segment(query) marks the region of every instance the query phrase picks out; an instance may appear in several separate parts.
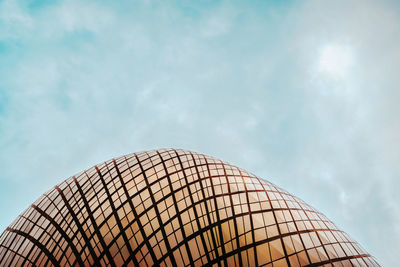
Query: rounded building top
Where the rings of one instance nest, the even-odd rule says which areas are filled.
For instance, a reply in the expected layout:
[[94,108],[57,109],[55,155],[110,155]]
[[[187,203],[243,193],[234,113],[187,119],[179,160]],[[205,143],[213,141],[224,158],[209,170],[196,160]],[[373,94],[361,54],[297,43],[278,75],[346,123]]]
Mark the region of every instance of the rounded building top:
[[40,197],[9,226],[0,237],[0,266],[26,265],[83,266],[89,265],[132,266],[189,266],[215,265],[225,266],[379,266],[375,259],[345,233],[339,229],[322,214],[304,202],[273,184],[232,165],[211,157],[185,150],[163,149],[130,154],[102,163],[66,180]]

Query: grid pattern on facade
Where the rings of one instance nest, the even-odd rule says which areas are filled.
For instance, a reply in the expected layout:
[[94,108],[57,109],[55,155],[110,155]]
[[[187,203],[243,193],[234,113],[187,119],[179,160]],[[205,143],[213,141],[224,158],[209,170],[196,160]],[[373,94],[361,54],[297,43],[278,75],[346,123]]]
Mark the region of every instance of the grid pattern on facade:
[[204,265],[227,266],[379,266],[375,259],[345,233],[339,229],[323,215],[301,200],[272,184],[236,167],[211,157],[184,150],[165,149],[132,154],[107,161],[66,180],[40,197],[7,228],[0,237],[0,266],[51,266],[107,266],[200,266]]

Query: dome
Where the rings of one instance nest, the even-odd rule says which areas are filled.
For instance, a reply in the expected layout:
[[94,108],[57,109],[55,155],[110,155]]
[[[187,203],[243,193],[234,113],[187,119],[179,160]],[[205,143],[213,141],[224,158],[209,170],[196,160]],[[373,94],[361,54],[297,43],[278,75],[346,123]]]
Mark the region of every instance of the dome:
[[104,162],[67,179],[44,194],[19,216],[0,236],[0,266],[7,266],[154,266],[201,266],[205,265],[226,266],[379,266],[375,259],[358,244],[321,213],[303,201],[271,183],[230,164],[205,155],[185,150],[163,149],[130,154]]

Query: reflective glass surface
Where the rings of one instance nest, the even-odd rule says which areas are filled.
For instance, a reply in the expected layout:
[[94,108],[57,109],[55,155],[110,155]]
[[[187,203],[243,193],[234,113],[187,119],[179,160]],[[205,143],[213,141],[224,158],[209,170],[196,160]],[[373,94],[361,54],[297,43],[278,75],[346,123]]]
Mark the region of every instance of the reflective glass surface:
[[321,213],[288,192],[237,167],[208,156],[184,150],[165,149],[156,151],[148,151],[127,155],[102,163],[66,180],[44,194],[16,219],[0,236],[0,266],[51,266],[153,266],[200,266],[204,265],[227,266],[379,266],[373,257]]

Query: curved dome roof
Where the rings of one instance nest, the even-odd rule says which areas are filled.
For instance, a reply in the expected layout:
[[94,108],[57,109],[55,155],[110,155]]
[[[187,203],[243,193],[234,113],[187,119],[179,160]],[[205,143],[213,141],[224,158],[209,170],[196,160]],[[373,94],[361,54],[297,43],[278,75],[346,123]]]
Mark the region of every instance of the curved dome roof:
[[130,266],[140,265],[181,266],[199,266],[203,265],[234,266],[379,266],[375,259],[345,233],[339,229],[322,214],[301,200],[276,186],[245,171],[215,158],[184,150],[167,149],[142,152],[124,156],[102,163],[66,180],[44,194],[16,219],[0,236],[0,266],[28,265],[83,266],[91,265]]

